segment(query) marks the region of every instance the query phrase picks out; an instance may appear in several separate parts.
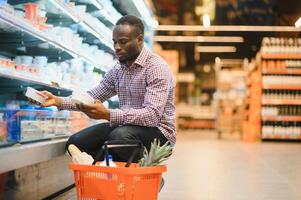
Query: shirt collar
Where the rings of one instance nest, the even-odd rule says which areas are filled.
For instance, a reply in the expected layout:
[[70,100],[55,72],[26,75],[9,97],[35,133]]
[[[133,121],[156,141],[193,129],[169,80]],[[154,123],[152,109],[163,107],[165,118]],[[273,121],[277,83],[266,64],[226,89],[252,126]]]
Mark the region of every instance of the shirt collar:
[[145,66],[145,63],[147,59],[149,54],[149,50],[144,47],[143,48],[139,55],[136,59],[134,63],[134,64],[138,65],[142,67]]

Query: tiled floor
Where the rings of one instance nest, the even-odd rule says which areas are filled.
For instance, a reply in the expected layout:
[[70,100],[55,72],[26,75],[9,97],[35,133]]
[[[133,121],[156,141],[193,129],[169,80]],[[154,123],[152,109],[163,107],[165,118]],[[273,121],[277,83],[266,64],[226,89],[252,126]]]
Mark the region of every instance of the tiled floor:
[[[301,200],[301,143],[274,143],[270,142],[258,143],[245,143],[233,138],[228,137],[217,141],[215,132],[191,131],[181,131],[178,135],[178,140],[173,157],[168,162],[168,172],[164,175],[165,179],[165,185],[159,196],[159,200]],[[66,199],[76,199],[74,190],[58,198],[59,200]]]

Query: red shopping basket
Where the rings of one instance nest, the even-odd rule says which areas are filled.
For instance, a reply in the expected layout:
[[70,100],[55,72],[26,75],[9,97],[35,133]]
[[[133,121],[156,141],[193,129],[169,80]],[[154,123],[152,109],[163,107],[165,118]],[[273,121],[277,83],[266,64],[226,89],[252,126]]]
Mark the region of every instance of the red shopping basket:
[[[120,162],[116,162],[118,167],[107,167],[91,165],[83,165],[71,163],[70,167],[74,172],[74,176],[77,195],[77,200],[157,200],[159,191],[162,173],[167,171],[166,166],[140,167],[139,164],[131,163],[134,157],[134,153],[127,163]],[[112,145],[112,141],[104,145],[100,154],[102,154],[104,149],[107,155],[108,148],[116,147],[129,146],[128,144],[124,145]]]

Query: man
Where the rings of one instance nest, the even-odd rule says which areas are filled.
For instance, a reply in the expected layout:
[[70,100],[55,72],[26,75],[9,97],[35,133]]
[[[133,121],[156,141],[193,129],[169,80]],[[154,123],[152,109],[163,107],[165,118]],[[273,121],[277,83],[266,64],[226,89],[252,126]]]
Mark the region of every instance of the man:
[[[176,140],[175,123],[174,90],[175,86],[172,75],[165,61],[144,47],[144,26],[141,20],[134,16],[127,15],[119,19],[114,27],[113,34],[114,49],[120,63],[111,69],[97,87],[87,92],[96,100],[94,104],[90,105],[85,105],[81,104],[73,105],[71,101],[70,97],[59,97],[45,91],[44,92],[48,97],[46,102],[41,106],[56,106],[61,109],[75,110],[79,109],[92,119],[105,119],[109,121],[108,123],[101,123],[85,129],[71,136],[66,145],[73,144],[90,155],[94,156],[106,140],[139,140],[149,150],[151,143],[156,138],[163,144],[168,141],[174,146]],[[100,103],[117,94],[120,102],[120,109],[108,109]],[[131,152],[122,150],[117,152],[114,160],[121,161],[127,161]]]

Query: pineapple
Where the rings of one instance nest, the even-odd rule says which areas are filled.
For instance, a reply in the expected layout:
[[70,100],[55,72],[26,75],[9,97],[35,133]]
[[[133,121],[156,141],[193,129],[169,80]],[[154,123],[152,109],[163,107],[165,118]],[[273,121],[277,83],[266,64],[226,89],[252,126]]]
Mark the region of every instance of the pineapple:
[[145,147],[144,148],[143,155],[141,159],[140,158],[139,163],[141,167],[150,166],[156,166],[168,159],[168,158],[172,153],[172,148],[169,144],[169,142],[166,142],[164,145],[160,146],[160,141],[156,139],[152,142],[151,147],[149,153]]

